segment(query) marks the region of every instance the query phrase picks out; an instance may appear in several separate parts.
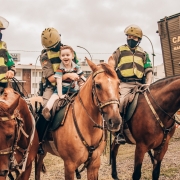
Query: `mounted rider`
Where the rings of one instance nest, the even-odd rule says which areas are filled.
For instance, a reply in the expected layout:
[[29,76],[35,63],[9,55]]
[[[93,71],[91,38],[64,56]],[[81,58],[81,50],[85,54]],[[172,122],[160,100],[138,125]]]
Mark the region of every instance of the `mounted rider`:
[[[41,92],[43,99],[43,107],[45,107],[48,101],[56,88],[56,80],[54,77],[54,75],[58,68],[61,62],[60,55],[60,47],[64,45],[61,42],[61,36],[58,31],[54,28],[47,28],[42,32],[41,37],[41,41],[42,45],[44,48],[41,53],[40,60],[40,64],[41,62],[43,76],[42,78],[43,88],[43,92]],[[44,139],[49,122],[41,114],[37,122],[36,127],[38,132],[40,145],[38,153],[40,154],[44,154],[44,152],[42,148],[42,143]],[[67,73],[63,75],[62,79],[64,80],[69,78],[72,79],[74,78],[73,73]],[[78,61],[75,52],[74,53],[75,55],[73,60],[76,64]]]
[[[144,83],[149,85],[152,81],[152,75],[153,71],[151,62],[149,58],[149,56],[139,45],[142,39],[143,33],[140,27],[139,27],[135,25],[129,25],[124,31],[124,32],[127,37],[127,44],[121,46],[116,49],[116,50],[109,59],[108,62],[116,71],[117,74],[121,82],[120,87],[120,111],[123,116],[123,110],[124,100],[127,94],[129,94],[132,89],[139,83],[144,85]],[[120,130],[120,131],[116,133],[117,144],[118,143],[124,144],[126,142],[124,138],[123,131],[123,123]]]
[[2,40],[2,30],[4,30],[8,27],[9,23],[7,20],[2,17],[0,17],[0,94],[2,93],[5,87],[7,87],[8,81],[8,79],[10,79],[14,77],[16,72],[15,65],[15,64],[12,58],[9,54],[7,50],[7,46],[5,42],[3,41]]

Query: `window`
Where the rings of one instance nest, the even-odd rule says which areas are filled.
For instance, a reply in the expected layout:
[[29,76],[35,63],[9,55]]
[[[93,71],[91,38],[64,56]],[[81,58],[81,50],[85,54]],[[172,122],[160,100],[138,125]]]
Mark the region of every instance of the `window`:
[[37,83],[32,83],[32,87],[35,88],[37,88]]
[[16,76],[20,77],[21,75],[21,71],[17,71],[16,74]]
[[33,72],[32,75],[33,77],[37,77],[37,72]]
[[39,72],[39,77],[42,77],[42,72]]

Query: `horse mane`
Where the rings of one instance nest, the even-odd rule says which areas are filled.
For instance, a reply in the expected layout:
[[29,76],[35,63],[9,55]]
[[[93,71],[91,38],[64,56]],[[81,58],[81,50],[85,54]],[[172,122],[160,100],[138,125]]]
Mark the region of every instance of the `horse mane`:
[[97,66],[101,66],[103,69],[103,71],[104,69],[106,73],[112,77],[115,77],[113,78],[117,77],[117,75],[115,71],[113,70],[111,66],[106,63],[102,63]]
[[164,86],[169,84],[176,80],[180,79],[180,75],[175,75],[177,76],[172,76],[163,78],[155,82],[150,85],[150,89],[154,89],[161,88]]

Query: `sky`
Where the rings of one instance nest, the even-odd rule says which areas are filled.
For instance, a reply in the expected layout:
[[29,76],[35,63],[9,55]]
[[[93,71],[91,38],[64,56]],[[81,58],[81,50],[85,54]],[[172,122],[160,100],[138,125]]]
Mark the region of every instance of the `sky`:
[[[39,64],[38,57],[43,48],[41,44],[41,33],[46,28],[52,27],[58,30],[61,35],[61,39],[62,43],[73,47],[81,61],[86,57],[90,58],[90,54],[94,59],[107,61],[110,55],[121,45],[126,44],[126,37],[123,30],[128,26],[132,24],[138,25],[142,30],[144,35],[145,35],[149,38],[143,37],[140,45],[144,50],[150,54],[150,57],[155,66],[163,63],[162,53],[159,34],[155,32],[158,30],[158,21],[166,16],[170,16],[175,14],[180,13],[180,0],[101,0],[0,0],[0,15],[9,21],[9,26],[6,30],[2,31],[3,35],[2,40],[6,42],[10,53],[20,53],[20,64]],[[154,48],[155,57],[153,62],[152,53]],[[84,48],[76,47],[80,46]],[[153,48],[151,45],[152,42]]]

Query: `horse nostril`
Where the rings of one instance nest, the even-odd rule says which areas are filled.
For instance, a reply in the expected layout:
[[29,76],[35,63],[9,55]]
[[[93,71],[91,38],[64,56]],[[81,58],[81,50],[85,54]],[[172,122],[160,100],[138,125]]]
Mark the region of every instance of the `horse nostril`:
[[2,176],[6,177],[7,176],[9,171],[7,170],[2,170],[4,171],[0,171],[0,176]]
[[113,127],[113,123],[114,124],[110,118],[109,120],[109,124],[112,128]]

